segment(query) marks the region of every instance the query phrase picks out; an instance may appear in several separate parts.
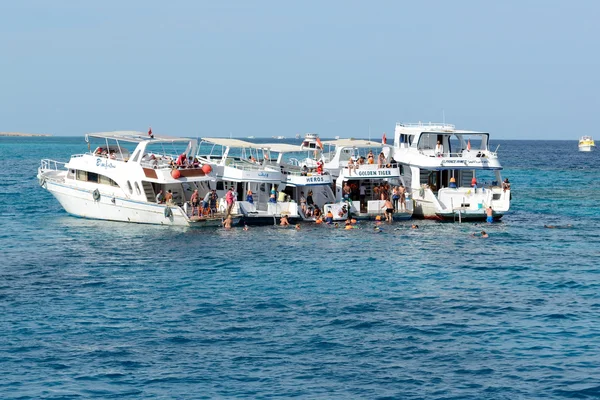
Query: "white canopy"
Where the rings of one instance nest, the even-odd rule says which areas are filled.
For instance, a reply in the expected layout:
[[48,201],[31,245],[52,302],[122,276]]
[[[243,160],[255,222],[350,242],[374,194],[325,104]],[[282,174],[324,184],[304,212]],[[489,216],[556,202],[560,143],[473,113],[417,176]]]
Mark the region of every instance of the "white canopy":
[[359,139],[349,139],[345,138],[341,139],[327,141],[323,141],[323,145],[333,145],[339,147],[383,147],[384,145],[380,142],[371,141]]
[[301,146],[297,145],[278,143],[269,143],[267,144],[263,144],[259,145],[264,147],[263,148],[273,151],[281,153],[302,152],[306,151],[302,149]]
[[262,144],[257,144],[237,139],[223,138],[202,138],[202,141],[219,145],[227,147],[241,148],[245,148],[264,149],[266,145]]

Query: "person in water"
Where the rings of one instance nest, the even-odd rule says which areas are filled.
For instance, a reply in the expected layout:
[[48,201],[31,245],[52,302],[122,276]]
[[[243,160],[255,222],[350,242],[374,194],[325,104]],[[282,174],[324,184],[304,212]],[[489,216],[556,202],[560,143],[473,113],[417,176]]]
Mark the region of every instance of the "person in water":
[[232,220],[230,216],[228,216],[224,221],[223,225],[225,229],[231,229],[232,224]]
[[287,214],[286,216],[285,214],[281,216],[280,221],[280,226],[288,226],[290,225],[288,219]]

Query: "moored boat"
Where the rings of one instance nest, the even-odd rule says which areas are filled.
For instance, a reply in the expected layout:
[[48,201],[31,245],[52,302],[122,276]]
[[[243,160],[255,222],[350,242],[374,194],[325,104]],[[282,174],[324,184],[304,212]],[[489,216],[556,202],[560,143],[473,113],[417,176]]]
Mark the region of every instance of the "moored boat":
[[[198,143],[195,139],[148,135],[141,132],[126,131],[87,134],[85,138],[89,148],[87,153],[73,155],[67,163],[48,159],[42,160],[38,173],[39,184],[54,196],[68,213],[79,217],[126,222],[195,227],[220,226],[225,215],[205,212],[191,207],[190,200],[197,189],[200,196],[210,191],[210,182],[214,179],[210,174],[212,167],[209,163],[201,164],[192,157]],[[231,215],[235,223],[241,216]]]
[[[377,142],[351,139],[340,139],[331,141],[325,141],[322,145],[330,147],[328,161],[324,163],[324,170],[330,172],[335,179],[335,203],[324,204],[324,214],[330,211],[333,215],[333,220],[344,220],[350,217],[357,219],[373,220],[383,217],[386,211],[386,199],[391,200],[396,187],[405,195],[403,177],[401,177],[397,162],[390,156],[390,147]],[[406,220],[412,217],[412,202],[406,201],[401,204],[399,194],[398,201],[394,205],[392,216],[393,220]]]
[[489,147],[489,134],[485,132],[459,130],[453,125],[443,123],[415,124],[396,123],[393,153],[394,157],[400,163],[401,173],[408,185],[414,204],[414,217],[437,219],[449,221],[463,221],[467,220],[478,221],[486,220],[488,207],[492,207],[494,221],[499,219],[510,209],[510,184],[502,182],[501,174],[502,166],[498,158],[497,150],[492,152]]
[[[271,155],[269,149],[262,145],[237,139],[215,138],[203,138],[198,149],[198,159],[204,162],[213,163],[218,197],[223,197],[228,189],[232,187],[237,195],[232,212],[242,214],[244,223],[250,225],[272,225],[278,223],[282,215],[286,215],[290,224],[300,220],[297,204],[289,200],[282,194],[285,183],[281,169]],[[224,209],[222,203],[219,209]]]

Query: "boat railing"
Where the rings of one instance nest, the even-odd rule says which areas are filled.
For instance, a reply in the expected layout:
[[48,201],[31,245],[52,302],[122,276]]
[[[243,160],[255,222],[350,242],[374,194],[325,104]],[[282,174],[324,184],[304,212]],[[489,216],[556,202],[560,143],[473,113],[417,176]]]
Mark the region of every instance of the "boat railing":
[[455,130],[455,125],[451,124],[444,123],[430,122],[425,123],[418,121],[420,122],[414,123],[398,123],[395,125],[399,127],[414,128],[421,128],[425,127],[432,128],[440,128],[446,130]]
[[54,160],[48,159],[42,159],[40,169],[45,171],[49,170],[53,170],[57,171],[60,169],[64,169],[66,165],[66,162],[62,162]]
[[451,158],[453,159],[460,158],[464,159],[483,158],[492,158],[497,157],[497,152],[488,150],[470,150],[464,149],[458,152],[453,153],[445,152],[437,155],[433,149],[419,149],[419,154],[430,157],[433,157],[443,159],[447,159]]

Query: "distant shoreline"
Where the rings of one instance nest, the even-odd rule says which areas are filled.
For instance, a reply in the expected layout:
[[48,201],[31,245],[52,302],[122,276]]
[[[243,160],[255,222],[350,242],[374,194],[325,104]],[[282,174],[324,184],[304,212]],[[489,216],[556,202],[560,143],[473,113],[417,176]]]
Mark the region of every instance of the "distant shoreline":
[[27,137],[48,137],[53,135],[47,134],[37,134],[27,133],[7,132],[0,132],[0,136],[8,136]]

